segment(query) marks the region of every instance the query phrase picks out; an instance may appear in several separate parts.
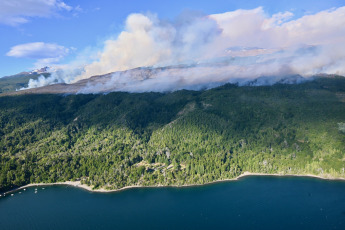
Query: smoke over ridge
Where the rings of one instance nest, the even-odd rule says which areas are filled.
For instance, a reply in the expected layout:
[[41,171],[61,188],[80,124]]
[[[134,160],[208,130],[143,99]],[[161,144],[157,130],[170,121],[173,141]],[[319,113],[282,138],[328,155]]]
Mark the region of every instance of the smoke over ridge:
[[[58,83],[74,83],[92,76],[113,73],[106,81],[89,83],[80,93],[112,91],[128,91],[133,92],[156,91],[168,91],[182,89],[194,89],[207,88],[229,82],[243,84],[251,80],[265,77],[265,81],[257,81],[257,84],[272,84],[290,76],[300,75],[307,78],[317,74],[334,74],[345,75],[345,7],[335,8],[292,20],[294,14],[290,12],[283,12],[268,16],[261,7],[250,10],[238,10],[220,14],[206,15],[191,13],[184,13],[174,21],[165,21],[160,19],[155,15],[133,14],[129,15],[126,21],[124,30],[114,39],[105,40],[103,50],[98,53],[97,60],[78,69],[72,65],[54,73],[49,78],[41,78],[29,81],[29,88],[33,88]],[[127,71],[139,67],[151,67]]]

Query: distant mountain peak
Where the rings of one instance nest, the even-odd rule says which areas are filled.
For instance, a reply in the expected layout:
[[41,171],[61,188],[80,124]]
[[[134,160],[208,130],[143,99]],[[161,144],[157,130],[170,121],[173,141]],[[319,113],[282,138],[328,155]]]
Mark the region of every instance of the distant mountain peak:
[[27,73],[30,74],[38,74],[47,73],[51,71],[51,67],[46,66],[39,69],[36,69],[29,72]]

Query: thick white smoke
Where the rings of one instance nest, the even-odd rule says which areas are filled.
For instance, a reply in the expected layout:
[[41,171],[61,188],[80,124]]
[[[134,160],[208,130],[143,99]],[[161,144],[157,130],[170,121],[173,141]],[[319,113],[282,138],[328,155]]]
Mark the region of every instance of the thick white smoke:
[[56,74],[45,80],[30,81],[29,87],[36,87],[54,83],[71,83],[94,76],[146,66],[157,67],[172,66],[182,64],[186,65],[202,63],[209,63],[205,65],[199,65],[193,68],[172,68],[152,74],[143,79],[139,80],[129,74],[116,74],[106,83],[98,84],[98,90],[95,83],[84,91],[104,91],[108,88],[132,92],[151,91],[162,91],[215,85],[226,82],[240,82],[261,77],[273,77],[274,81],[284,76],[300,75],[306,77],[321,73],[345,75],[345,7],[336,8],[292,20],[293,14],[289,12],[283,12],[270,16],[260,7],[252,10],[238,10],[221,14],[207,15],[184,14],[173,22],[161,20],[156,15],[131,14],[126,21],[125,28],[116,39],[105,41],[103,50],[99,53],[97,61],[86,65],[80,74],[62,72],[60,75]]

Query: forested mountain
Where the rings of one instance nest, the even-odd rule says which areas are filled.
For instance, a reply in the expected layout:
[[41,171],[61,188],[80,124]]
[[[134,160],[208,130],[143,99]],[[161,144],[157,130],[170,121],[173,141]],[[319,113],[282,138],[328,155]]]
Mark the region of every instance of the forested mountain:
[[14,92],[19,89],[28,87],[28,83],[30,79],[37,80],[39,76],[43,76],[46,77],[50,76],[50,73],[44,72],[43,73],[39,72],[40,73],[34,72],[24,72],[15,75],[9,76],[7,76],[0,78],[0,94],[3,93],[7,93]]
[[229,84],[209,90],[199,91],[191,91],[183,90],[170,93],[133,93],[115,92],[107,94],[57,95],[30,95],[4,96],[0,97],[0,190],[4,191],[23,185],[36,182],[54,182],[72,180],[79,180],[96,188],[115,189],[131,185],[175,185],[200,184],[235,177],[245,171],[267,173],[298,174],[312,174],[327,177],[345,177],[345,78],[341,77],[320,78],[300,84],[276,84],[272,86],[240,86]]

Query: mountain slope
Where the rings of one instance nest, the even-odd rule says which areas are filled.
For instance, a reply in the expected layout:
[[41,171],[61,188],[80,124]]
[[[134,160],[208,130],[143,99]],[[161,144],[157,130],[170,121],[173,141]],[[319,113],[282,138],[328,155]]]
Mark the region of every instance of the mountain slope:
[[[243,75],[235,77],[230,70],[232,67],[225,61],[223,62],[219,61],[214,63],[203,63],[188,65],[180,65],[161,67],[141,67],[124,71],[120,71],[106,74],[93,76],[89,78],[76,81],[81,75],[77,76],[71,75],[62,71],[58,74],[53,74],[44,81],[39,80],[31,85],[41,85],[46,82],[55,83],[45,86],[32,88],[10,93],[7,95],[38,94],[79,94],[98,93],[121,92],[133,92],[137,93],[144,92],[170,92],[184,89],[195,90],[200,90],[214,88],[228,83],[232,83],[242,85],[271,85],[277,83],[291,84],[300,83],[312,79],[311,77],[305,78],[299,75],[285,75],[263,76],[259,75],[251,76]],[[68,84],[62,82],[69,82]]]
[[8,76],[0,78],[0,94],[4,93],[8,93],[15,92],[20,89],[28,87],[28,83],[30,79],[37,80],[38,77],[42,75],[46,77],[47,77],[51,74],[44,72],[45,73],[38,72],[40,73],[34,72],[24,72],[12,76]]
[[312,174],[327,177],[338,177],[345,178],[344,170],[345,166],[345,79],[341,77],[322,78],[296,85],[250,86],[240,87],[229,84],[209,90],[201,91],[182,90],[171,93],[128,93],[118,92],[105,95],[35,95],[5,96],[0,98],[0,190],[6,190],[29,183],[78,180],[98,188],[115,189],[130,185],[168,185],[199,184],[236,177],[245,171],[267,173],[298,174]]

